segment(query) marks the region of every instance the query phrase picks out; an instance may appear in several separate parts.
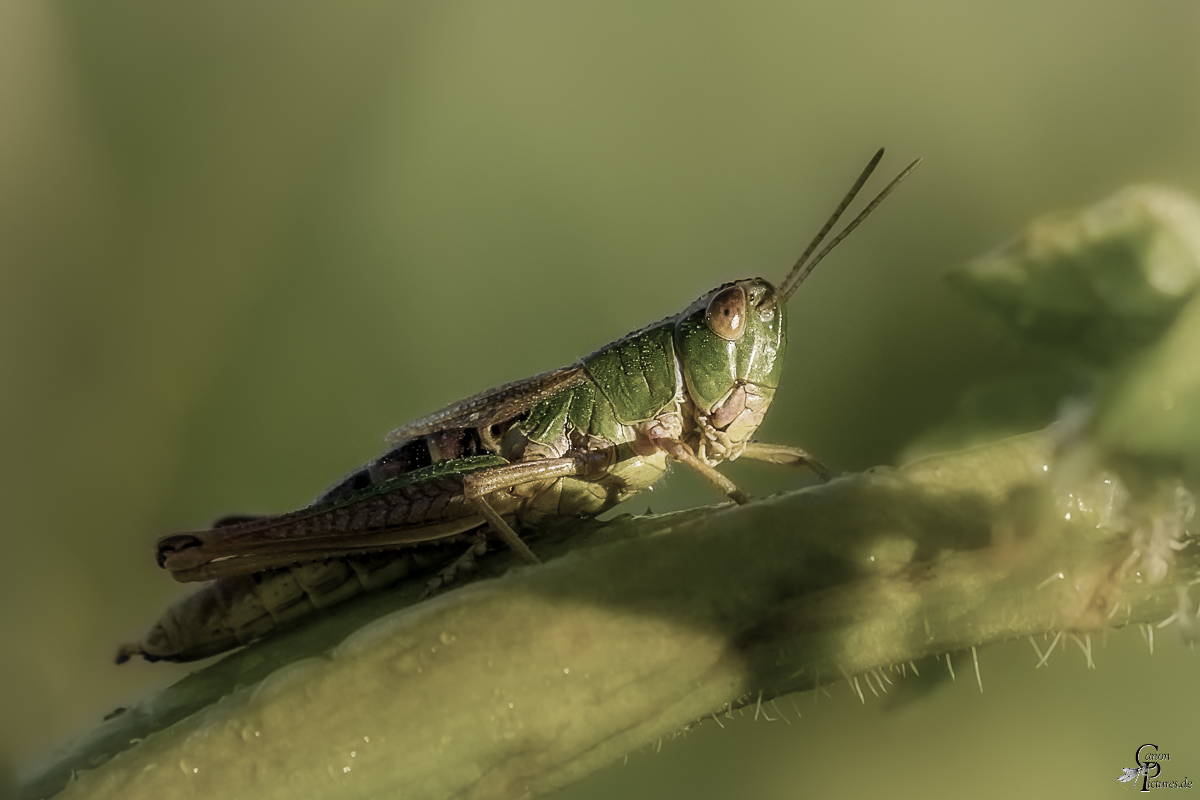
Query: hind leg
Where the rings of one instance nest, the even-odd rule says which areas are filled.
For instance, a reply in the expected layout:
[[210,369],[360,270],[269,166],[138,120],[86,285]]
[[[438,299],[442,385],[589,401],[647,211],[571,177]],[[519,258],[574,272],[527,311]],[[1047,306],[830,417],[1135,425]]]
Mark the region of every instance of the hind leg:
[[460,573],[469,573],[475,569],[476,557],[486,554],[487,550],[487,533],[481,529],[474,537],[467,550],[439,572],[436,576],[428,581],[425,595],[429,596],[453,582]]

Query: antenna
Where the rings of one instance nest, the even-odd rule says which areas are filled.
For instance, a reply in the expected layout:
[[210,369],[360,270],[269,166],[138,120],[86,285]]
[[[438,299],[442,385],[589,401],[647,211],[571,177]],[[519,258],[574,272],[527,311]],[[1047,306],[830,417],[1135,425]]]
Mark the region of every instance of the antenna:
[[809,262],[809,257],[837,222],[871,175],[882,158],[885,150],[881,147],[870,160],[836,209],[797,261],[778,289],[778,293],[786,300],[834,247],[847,237],[916,167],[921,162],[920,158],[913,161],[877,195],[855,219],[850,223]]

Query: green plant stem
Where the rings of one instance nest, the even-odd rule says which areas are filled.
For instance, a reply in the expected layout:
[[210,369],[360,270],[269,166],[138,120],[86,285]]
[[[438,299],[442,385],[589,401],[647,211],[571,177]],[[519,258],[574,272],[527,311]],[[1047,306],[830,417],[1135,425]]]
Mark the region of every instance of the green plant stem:
[[[993,641],[1061,631],[1085,634],[1113,625],[1162,620],[1180,603],[1175,586],[1196,571],[1195,547],[1180,552],[1167,579],[1154,584],[1139,579],[1133,532],[1113,510],[1113,486],[1098,472],[1056,466],[1053,437],[1040,432],[917,462],[897,470],[875,470],[738,507],[705,508],[672,515],[587,523],[550,533],[534,543],[546,564],[520,568],[507,552],[492,554],[484,570],[509,570],[361,625],[361,603],[234,655],[111,722],[111,731],[88,737],[27,787],[28,797],[45,793],[72,768],[104,761],[70,782],[61,797],[500,798],[534,796],[569,782],[722,709]],[[142,730],[145,740],[103,761],[116,740]],[[347,636],[332,650],[324,636]],[[227,677],[205,682],[209,669]],[[391,602],[412,602],[402,591]]]

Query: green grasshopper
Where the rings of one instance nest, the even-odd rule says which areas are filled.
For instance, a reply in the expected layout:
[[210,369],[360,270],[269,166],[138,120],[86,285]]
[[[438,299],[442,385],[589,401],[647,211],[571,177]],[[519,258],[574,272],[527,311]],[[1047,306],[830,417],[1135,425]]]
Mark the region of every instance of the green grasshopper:
[[118,664],[137,653],[150,660],[192,660],[235,647],[307,612],[446,561],[446,546],[469,547],[440,574],[445,582],[485,550],[488,536],[498,537],[530,564],[540,562],[514,529],[536,528],[552,519],[594,516],[656,483],[673,461],[692,469],[734,502],[745,503],[750,497],[714,467],[722,461],[742,458],[809,467],[826,481],[831,473],[802,449],[751,441],[779,385],[786,340],[786,301],[806,277],[920,162],[911,163],[840,233],[810,259],[882,159],[882,148],[869,162],[842,201],[778,287],[760,278],[733,281],[706,293],[679,314],[634,332],[568,367],[485,391],[392,432],[386,453],[338,482],[304,509],[278,516],[225,518],[210,530],[166,536],[157,543],[157,561],[179,581],[217,580],[170,609],[142,642],[120,648]]

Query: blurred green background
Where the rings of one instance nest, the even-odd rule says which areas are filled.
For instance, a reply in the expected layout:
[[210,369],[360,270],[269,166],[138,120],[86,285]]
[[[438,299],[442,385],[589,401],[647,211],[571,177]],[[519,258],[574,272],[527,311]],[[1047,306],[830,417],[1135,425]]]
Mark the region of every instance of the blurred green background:
[[[888,145],[887,177],[919,154],[926,163],[792,300],[791,346],[780,395],[761,433],[771,440],[801,444],[840,470],[894,462],[906,443],[947,415],[964,388],[1043,360],[997,337],[944,284],[942,274],[1014,234],[1035,214],[1095,201],[1130,181],[1157,180],[1200,191],[1200,6],[1190,1],[967,4],[943,0],[903,3],[289,3],[0,4],[0,492],[4,561],[0,623],[0,758],[19,773],[49,749],[190,670],[182,666],[110,663],[117,643],[139,636],[181,587],[153,565],[151,544],[160,533],[203,526],[222,513],[290,510],[381,449],[384,433],[443,404],[488,387],[568,363],[631,330],[678,311],[710,286],[738,276],[780,277],[877,145]],[[1075,645],[1040,670],[1027,641],[982,649],[983,695],[964,660],[956,684],[893,712],[868,694],[865,708],[843,683],[814,705],[812,692],[779,703],[791,722],[712,721],[559,793],[561,798],[654,797],[1015,795],[1099,797],[1132,789],[1114,780],[1144,741],[1172,754],[1164,779],[1200,773],[1193,717],[1195,657],[1164,629],[1152,657],[1135,630],[1111,633],[1091,672]],[[679,475],[628,510],[679,508],[714,500],[691,476]],[[732,474],[757,494],[799,485],[804,478],[736,464]]]

